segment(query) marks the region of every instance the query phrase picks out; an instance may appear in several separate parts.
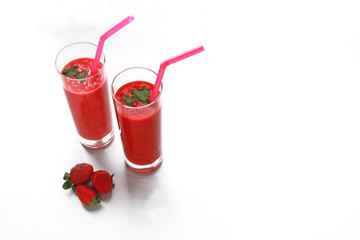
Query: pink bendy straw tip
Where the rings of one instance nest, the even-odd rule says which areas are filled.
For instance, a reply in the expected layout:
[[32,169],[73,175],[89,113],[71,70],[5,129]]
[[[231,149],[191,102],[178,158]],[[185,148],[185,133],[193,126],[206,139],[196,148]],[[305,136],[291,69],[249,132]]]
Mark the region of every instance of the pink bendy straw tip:
[[100,37],[96,53],[92,67],[91,72],[91,74],[95,74],[97,71],[98,66],[102,52],[103,47],[105,40],[115,33],[128,24],[135,19],[134,18],[133,16],[129,16],[123,20],[110,29],[106,32]]
[[160,66],[152,93],[150,97],[150,102],[153,102],[156,98],[158,96],[160,87],[164,73],[166,67],[181,60],[185,59],[201,52],[204,51],[204,47],[202,46],[200,46],[193,49],[166,60],[161,63]]

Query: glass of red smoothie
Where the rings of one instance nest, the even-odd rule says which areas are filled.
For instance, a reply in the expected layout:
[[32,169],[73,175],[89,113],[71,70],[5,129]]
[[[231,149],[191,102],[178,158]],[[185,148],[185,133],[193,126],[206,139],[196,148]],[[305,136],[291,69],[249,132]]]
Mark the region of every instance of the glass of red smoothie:
[[[81,143],[86,147],[94,149],[101,148],[107,146],[114,138],[109,91],[107,80],[107,75],[105,71],[105,55],[101,56],[97,72],[94,74],[91,73],[91,68],[96,51],[97,45],[87,42],[80,42],[68,45],[61,49],[56,58],[55,62],[56,68],[62,79],[63,87],[67,100]],[[80,75],[71,75],[65,76],[64,71],[72,68],[72,71],[77,71]]]
[[162,85],[160,88],[160,92],[156,99],[150,103],[143,102],[136,100],[132,106],[125,103],[124,96],[132,97],[135,91],[140,91],[146,87],[151,95],[157,75],[153,70],[141,67],[135,67],[124,70],[116,75],[112,83],[111,90],[121,138],[125,157],[126,164],[134,171],[138,173],[149,173],[154,171],[160,167],[163,159],[162,155],[161,132],[161,101]]

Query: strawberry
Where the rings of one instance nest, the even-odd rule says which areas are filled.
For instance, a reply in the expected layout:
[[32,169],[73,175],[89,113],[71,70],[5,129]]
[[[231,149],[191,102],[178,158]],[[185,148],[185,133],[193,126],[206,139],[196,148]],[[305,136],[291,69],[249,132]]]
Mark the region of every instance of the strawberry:
[[76,165],[71,169],[70,174],[70,179],[72,183],[76,185],[81,184],[86,182],[91,179],[90,178],[93,172],[93,166],[87,163],[81,163]]
[[96,204],[101,202],[100,198],[98,198],[95,191],[90,187],[86,185],[82,184],[78,185],[77,184],[76,191],[77,194],[79,199],[83,204],[93,206]]
[[97,192],[102,193],[102,194],[110,192],[111,190],[114,186],[113,181],[112,179],[113,175],[111,175],[105,170],[94,171],[91,178],[93,187],[95,188]]
[[63,178],[65,181],[64,185],[63,183],[63,188],[66,189],[73,188],[71,189],[75,190],[76,185],[84,183],[90,180],[90,178],[93,172],[93,166],[87,163],[81,163],[76,165],[71,169],[70,174],[66,172]]

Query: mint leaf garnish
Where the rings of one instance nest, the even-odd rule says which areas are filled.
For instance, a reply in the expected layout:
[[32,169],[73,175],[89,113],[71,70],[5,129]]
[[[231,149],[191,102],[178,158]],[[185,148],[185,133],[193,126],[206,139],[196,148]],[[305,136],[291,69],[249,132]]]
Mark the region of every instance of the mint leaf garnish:
[[136,100],[136,99],[135,95],[130,95],[132,96],[125,95],[124,97],[123,95],[123,100],[125,104],[129,106],[133,106],[135,104]]
[[63,70],[62,74],[66,77],[75,77],[77,79],[85,79],[87,76],[87,70],[85,69],[81,71],[83,72],[79,73],[77,69],[78,69],[78,65],[74,65],[74,66]]
[[75,70],[73,71],[68,72],[65,76],[70,77],[74,77],[79,73]]
[[75,76],[76,79],[85,79],[87,76],[87,71],[85,68],[81,73],[77,73]]
[[133,90],[132,94],[123,96],[123,100],[126,105],[130,106],[134,106],[137,100],[144,103],[148,104],[150,99],[150,93],[147,87],[143,86],[138,90]]
[[149,103],[150,95],[150,93],[147,87],[144,86],[139,89],[141,90],[133,90],[133,94],[135,95],[138,100],[144,103]]
[[78,71],[76,70],[78,67],[78,65],[74,65],[74,66],[63,70],[62,74],[67,77],[74,77],[77,73],[78,75]]

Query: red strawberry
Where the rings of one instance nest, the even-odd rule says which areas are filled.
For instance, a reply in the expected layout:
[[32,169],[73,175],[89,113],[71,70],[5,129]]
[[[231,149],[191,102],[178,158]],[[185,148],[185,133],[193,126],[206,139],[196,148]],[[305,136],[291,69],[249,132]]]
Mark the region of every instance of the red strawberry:
[[93,166],[87,163],[81,163],[76,165],[71,169],[70,174],[70,181],[74,184],[76,185],[84,183],[88,181],[89,181],[94,169],[93,170]]
[[97,196],[95,191],[90,187],[86,185],[81,184],[76,187],[76,192],[80,201],[84,204],[88,205],[93,206],[98,203],[100,203],[100,199]]
[[94,187],[98,192],[103,194],[106,193],[110,192],[111,190],[114,186],[112,179],[113,175],[111,176],[107,171],[103,170],[101,170],[93,172],[91,179],[92,179],[92,183]]

